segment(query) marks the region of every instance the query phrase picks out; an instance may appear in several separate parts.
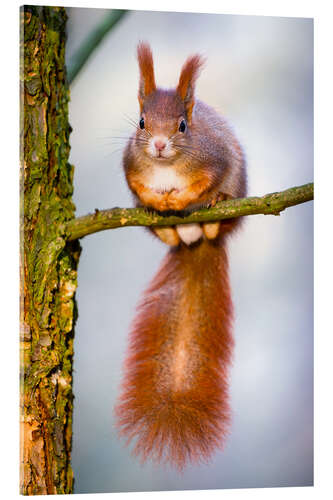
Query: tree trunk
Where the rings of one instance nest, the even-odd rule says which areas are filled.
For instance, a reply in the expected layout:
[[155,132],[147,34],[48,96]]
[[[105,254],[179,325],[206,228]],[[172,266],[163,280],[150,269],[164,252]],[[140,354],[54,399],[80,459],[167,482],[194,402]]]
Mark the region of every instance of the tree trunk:
[[73,493],[73,477],[70,461],[71,450],[73,397],[72,386],[73,330],[76,314],[74,294],[76,288],[77,270],[80,248],[78,242],[66,243],[64,232],[67,221],[73,218],[75,208],[71,198],[73,190],[73,167],[68,163],[70,127],[68,121],[68,106],[69,92],[66,80],[65,61],[66,13],[64,8],[25,6],[21,12],[21,135],[21,250],[20,255],[21,285],[21,492],[27,495]]

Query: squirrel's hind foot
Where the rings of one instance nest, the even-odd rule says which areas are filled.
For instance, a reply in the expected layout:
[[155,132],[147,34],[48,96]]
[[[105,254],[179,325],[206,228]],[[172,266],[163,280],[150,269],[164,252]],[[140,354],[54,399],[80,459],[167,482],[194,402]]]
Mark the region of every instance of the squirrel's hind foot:
[[170,226],[167,226],[163,227],[157,227],[153,228],[153,230],[156,235],[161,241],[170,246],[177,246],[180,242],[180,238],[175,228]]

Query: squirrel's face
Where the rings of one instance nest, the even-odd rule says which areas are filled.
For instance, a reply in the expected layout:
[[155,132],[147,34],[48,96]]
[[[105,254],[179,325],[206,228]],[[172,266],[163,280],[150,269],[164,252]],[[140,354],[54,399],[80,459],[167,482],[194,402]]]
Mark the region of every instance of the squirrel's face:
[[151,158],[161,162],[178,157],[183,151],[189,136],[189,125],[187,121],[184,103],[174,90],[157,90],[145,98],[139,120],[136,136],[136,145],[147,155]]
[[180,156],[189,158],[193,153],[190,146],[191,138],[190,128],[192,119],[192,112],[194,104],[194,93],[195,83],[204,60],[198,55],[194,55],[187,59],[181,70],[177,88],[173,90],[163,90],[156,87],[152,52],[149,45],[141,41],[138,45],[137,51],[140,74],[138,98],[141,112],[137,132],[135,138],[136,153],[143,153],[156,161],[164,162],[173,161]]

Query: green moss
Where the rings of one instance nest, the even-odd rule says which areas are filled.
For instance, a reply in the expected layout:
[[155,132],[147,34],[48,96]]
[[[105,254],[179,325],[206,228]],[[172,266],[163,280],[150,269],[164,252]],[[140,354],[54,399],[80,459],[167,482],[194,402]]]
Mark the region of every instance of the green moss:
[[[72,382],[73,330],[76,313],[75,297],[77,265],[80,252],[79,244],[66,244],[64,231],[67,221],[73,218],[75,208],[71,198],[73,190],[73,167],[68,163],[70,127],[68,121],[68,107],[69,93],[65,78],[64,53],[66,9],[60,8],[27,6],[22,11],[24,27],[22,85],[24,108],[22,123],[24,142],[24,165],[22,171],[24,198],[22,217],[24,221],[24,233],[22,261],[25,283],[25,301],[21,319],[29,328],[29,338],[23,338],[21,348],[21,377],[25,379],[22,394],[22,412],[26,422],[33,422],[37,429],[34,435],[40,440],[42,435],[44,453],[33,452],[34,441],[27,444],[33,448],[27,450],[21,489],[23,494],[72,493],[73,475],[70,465],[72,409],[73,405]],[[39,477],[39,471],[43,471],[44,477]]]

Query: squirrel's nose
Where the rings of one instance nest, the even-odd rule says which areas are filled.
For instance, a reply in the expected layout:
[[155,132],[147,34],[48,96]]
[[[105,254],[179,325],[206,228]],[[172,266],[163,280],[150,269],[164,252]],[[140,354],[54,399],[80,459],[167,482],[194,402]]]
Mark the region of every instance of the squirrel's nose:
[[154,141],[154,145],[155,147],[158,151],[162,151],[166,146],[166,142],[160,139],[158,139]]

